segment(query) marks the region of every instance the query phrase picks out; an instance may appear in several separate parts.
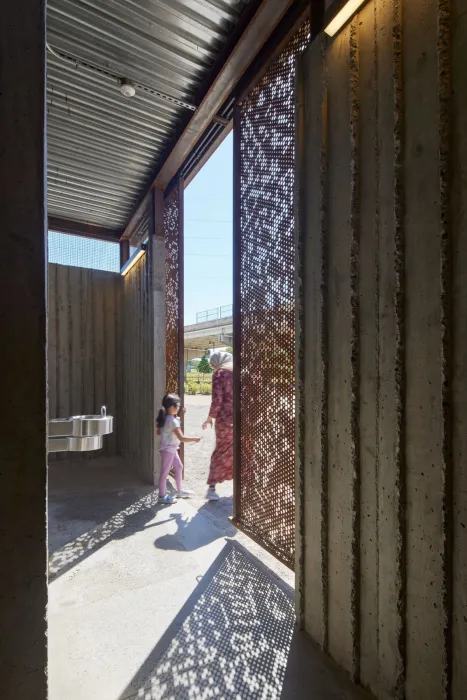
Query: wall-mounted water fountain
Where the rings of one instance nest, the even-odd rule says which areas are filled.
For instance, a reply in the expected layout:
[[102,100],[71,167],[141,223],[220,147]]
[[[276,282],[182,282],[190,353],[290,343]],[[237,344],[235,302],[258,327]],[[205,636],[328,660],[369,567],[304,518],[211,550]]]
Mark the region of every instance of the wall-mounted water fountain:
[[98,450],[103,447],[103,437],[113,432],[113,417],[107,415],[106,407],[102,406],[100,414],[74,416],[66,418],[53,419],[49,421],[48,452],[62,452],[66,451],[79,452]]

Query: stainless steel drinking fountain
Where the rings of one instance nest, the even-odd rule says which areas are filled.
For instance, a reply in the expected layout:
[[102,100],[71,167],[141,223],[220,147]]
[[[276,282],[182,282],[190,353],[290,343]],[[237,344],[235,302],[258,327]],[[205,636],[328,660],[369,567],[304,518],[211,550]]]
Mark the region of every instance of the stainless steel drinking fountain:
[[66,418],[53,419],[49,421],[48,453],[65,451],[80,452],[97,450],[103,448],[103,436],[113,433],[113,417],[107,415],[106,407],[102,406],[100,415],[88,415],[74,416]]

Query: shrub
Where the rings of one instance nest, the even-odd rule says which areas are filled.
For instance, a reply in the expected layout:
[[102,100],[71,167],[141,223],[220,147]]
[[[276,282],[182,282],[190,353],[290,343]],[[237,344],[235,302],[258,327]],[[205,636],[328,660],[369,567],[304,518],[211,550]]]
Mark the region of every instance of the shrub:
[[185,392],[189,395],[194,395],[197,393],[199,385],[196,382],[190,381],[186,383],[185,384]]
[[198,390],[201,395],[210,395],[212,392],[212,384],[208,382],[203,382],[198,385]]

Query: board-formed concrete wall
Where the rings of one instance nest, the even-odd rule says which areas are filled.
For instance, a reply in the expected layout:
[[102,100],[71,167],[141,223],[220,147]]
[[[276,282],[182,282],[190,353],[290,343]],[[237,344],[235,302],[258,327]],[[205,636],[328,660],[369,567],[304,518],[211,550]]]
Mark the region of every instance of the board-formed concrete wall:
[[165,393],[166,318],[165,250],[163,220],[163,192],[155,189],[150,205],[147,229],[142,236],[143,241],[148,236],[148,251],[124,277],[123,298],[123,355],[122,454],[132,468],[146,483],[157,484],[160,471],[160,458],[156,441],[155,424],[156,416]]
[[467,681],[467,219],[467,0],[370,0],[352,22],[332,40],[322,37],[314,42],[302,59],[298,73],[298,174],[299,350],[298,385],[302,387],[299,398],[298,485],[300,535],[297,559],[300,620],[306,631],[358,681],[380,699],[434,700],[466,698]]
[[105,437],[103,449],[95,452],[83,453],[53,453],[48,456],[49,462],[88,459],[103,456],[115,456],[121,453],[122,393],[123,384],[122,359],[122,300],[123,280],[120,274],[48,263],[48,405],[50,418],[62,418],[67,416],[99,413],[102,405],[106,405],[108,415],[114,416],[113,434]]

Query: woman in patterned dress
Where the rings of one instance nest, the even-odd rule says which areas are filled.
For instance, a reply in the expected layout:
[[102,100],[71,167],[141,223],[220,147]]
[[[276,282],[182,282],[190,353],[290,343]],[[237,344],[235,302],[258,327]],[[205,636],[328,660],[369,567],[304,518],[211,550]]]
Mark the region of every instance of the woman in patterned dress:
[[218,352],[211,355],[210,362],[214,372],[212,382],[212,400],[208,418],[202,425],[203,431],[215,421],[216,444],[211,459],[208,481],[208,487],[207,498],[212,501],[216,501],[220,499],[216,491],[216,484],[233,479],[233,410],[232,387],[232,372],[233,368],[232,355],[225,352]]

